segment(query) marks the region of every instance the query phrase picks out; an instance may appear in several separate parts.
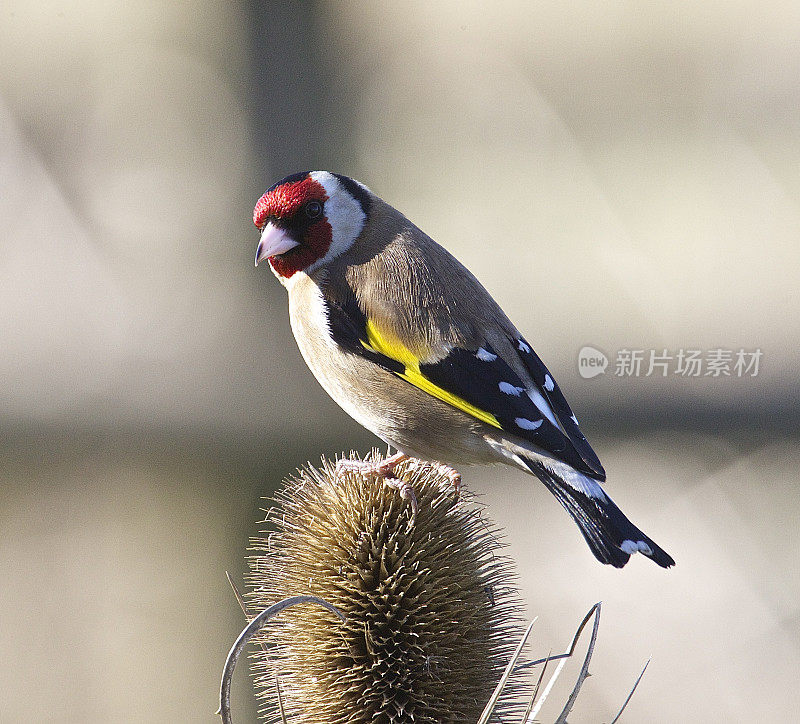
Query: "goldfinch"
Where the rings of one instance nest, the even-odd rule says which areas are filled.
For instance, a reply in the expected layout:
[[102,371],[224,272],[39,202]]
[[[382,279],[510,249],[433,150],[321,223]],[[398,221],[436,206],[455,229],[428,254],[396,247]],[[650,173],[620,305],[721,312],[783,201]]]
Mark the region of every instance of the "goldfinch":
[[388,476],[399,461],[409,456],[451,465],[505,462],[538,477],[573,518],[597,560],[620,568],[638,551],[665,568],[674,565],[674,559],[629,521],[600,486],[606,474],[551,373],[487,291],[463,265],[406,218],[360,183],[342,175],[317,170],[290,175],[269,188],[256,203],[253,219],[260,232],[255,265],[265,259],[288,292],[291,327],[304,359],[324,389],[346,412],[398,452],[374,470]]

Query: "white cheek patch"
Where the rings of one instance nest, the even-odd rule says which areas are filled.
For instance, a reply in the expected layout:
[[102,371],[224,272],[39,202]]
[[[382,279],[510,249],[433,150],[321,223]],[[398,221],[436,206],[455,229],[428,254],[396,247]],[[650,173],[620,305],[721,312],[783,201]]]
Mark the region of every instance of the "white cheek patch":
[[347,251],[362,231],[366,222],[366,216],[359,203],[343,186],[333,174],[325,171],[315,171],[310,174],[311,178],[323,187],[328,198],[324,205],[324,212],[331,227],[332,239],[330,248],[324,258],[317,263],[329,261]]

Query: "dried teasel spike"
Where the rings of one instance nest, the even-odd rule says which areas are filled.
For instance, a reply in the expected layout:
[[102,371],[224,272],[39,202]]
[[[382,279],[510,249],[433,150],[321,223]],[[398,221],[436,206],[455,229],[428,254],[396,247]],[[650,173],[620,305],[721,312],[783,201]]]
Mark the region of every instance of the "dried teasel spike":
[[[292,593],[315,595],[342,611],[348,619],[339,626],[326,610],[308,606],[291,609],[270,624],[270,657],[255,649],[253,671],[265,721],[279,722],[274,690],[274,676],[279,674],[287,721],[320,724],[453,724],[475,724],[496,685],[519,637],[518,607],[510,561],[502,555],[496,534],[482,517],[482,510],[462,491],[460,499],[441,467],[417,461],[399,463],[393,474],[413,489],[419,507],[412,526],[412,506],[378,477],[345,470],[336,476],[335,465],[324,461],[320,469],[309,467],[287,482],[276,497],[277,505],[269,520],[270,530],[254,541],[246,599],[253,610],[260,610]],[[512,685],[507,693],[513,698],[517,689]],[[382,459],[374,451],[370,460]]]

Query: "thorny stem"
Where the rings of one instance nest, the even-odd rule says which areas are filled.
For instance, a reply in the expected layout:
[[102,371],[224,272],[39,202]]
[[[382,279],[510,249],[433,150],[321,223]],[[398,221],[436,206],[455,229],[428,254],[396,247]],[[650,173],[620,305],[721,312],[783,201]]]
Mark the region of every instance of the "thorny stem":
[[599,601],[592,609],[595,613],[595,616],[592,633],[588,649],[580,672],[574,688],[564,708],[554,724],[566,724],[568,715],[577,699],[581,688],[585,680],[589,675],[589,666],[594,650],[599,629],[600,612],[601,604]]
[[586,624],[596,610],[600,607],[602,602],[597,602],[585,616],[573,637],[568,651],[564,653],[556,655],[551,655],[543,659],[523,663],[516,667],[515,671],[518,671],[551,661],[555,661],[561,659],[569,658],[573,655],[575,647]]

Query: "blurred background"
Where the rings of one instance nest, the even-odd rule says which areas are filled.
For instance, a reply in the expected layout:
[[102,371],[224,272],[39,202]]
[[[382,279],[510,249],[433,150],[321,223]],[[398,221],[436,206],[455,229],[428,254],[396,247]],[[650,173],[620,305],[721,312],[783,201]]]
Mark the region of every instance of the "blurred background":
[[[266,268],[253,269],[252,207],[265,188],[294,170],[328,169],[356,176],[472,267],[551,367],[609,473],[609,490],[626,513],[677,559],[668,573],[639,557],[622,572],[596,564],[571,521],[540,484],[513,471],[468,469],[465,484],[482,495],[518,563],[527,616],[537,615],[533,655],[563,648],[592,602],[604,600],[595,664],[570,722],[609,721],[646,660],[654,658],[624,721],[788,721],[797,717],[800,622],[797,353],[800,337],[800,5],[788,2],[437,2],[43,2],[24,0],[0,5],[0,569],[0,722],[213,722],[221,664],[243,621],[223,572],[241,580],[249,537],[259,529],[263,500],[298,464],[353,448],[365,452],[377,441],[332,404],[307,370],[290,335],[284,291]],[[761,350],[758,374],[682,375],[671,365],[647,375],[649,354]],[[241,668],[233,697],[239,722],[256,718],[250,682]],[[579,351],[587,345],[604,352],[609,368],[594,379],[579,375]],[[623,374],[624,350],[644,351],[640,374]]]

